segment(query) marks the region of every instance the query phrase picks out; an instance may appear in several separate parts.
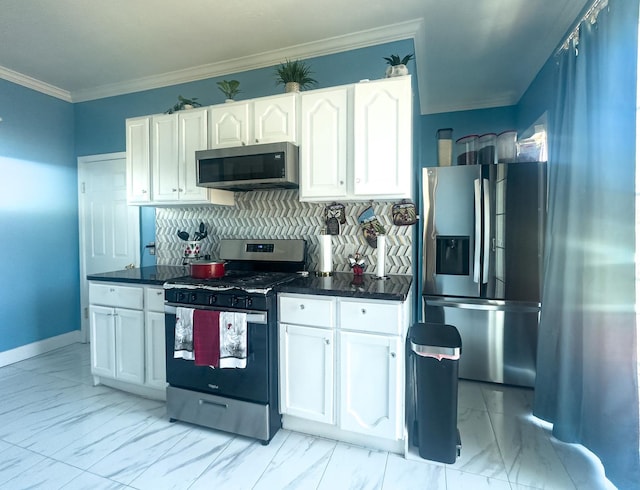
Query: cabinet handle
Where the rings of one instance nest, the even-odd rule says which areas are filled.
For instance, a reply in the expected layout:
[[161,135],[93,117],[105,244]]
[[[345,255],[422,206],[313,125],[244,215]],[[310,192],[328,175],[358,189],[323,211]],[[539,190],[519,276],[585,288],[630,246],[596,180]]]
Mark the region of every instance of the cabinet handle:
[[172,192],[176,192],[179,190],[176,188],[172,188]]
[[142,194],[146,194],[147,192],[147,190],[146,189],[142,189],[141,192]]
[[163,291],[158,291],[156,292],[157,296],[161,296],[163,295]]
[[339,183],[340,185],[344,185],[344,181],[341,180]]
[[362,314],[366,314],[366,309],[362,308],[361,311]]
[[327,345],[331,344],[330,343],[330,340],[329,339],[325,339],[326,346]]
[[110,288],[109,291],[110,292],[115,292],[115,289],[114,288]]
[[180,191],[178,192],[182,192],[185,191],[181,188],[177,189]]
[[300,310],[304,310],[305,308],[304,304],[300,304],[299,306]]
[[393,359],[394,358],[396,357],[396,353],[395,352],[391,352],[390,355]]

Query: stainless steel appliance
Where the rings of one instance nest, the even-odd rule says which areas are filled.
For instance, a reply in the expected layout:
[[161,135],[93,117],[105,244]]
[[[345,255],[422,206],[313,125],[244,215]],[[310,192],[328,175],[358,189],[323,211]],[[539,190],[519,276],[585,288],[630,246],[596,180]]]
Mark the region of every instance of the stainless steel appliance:
[[[172,421],[179,420],[256,438],[267,444],[281,426],[278,404],[277,316],[275,286],[294,279],[304,267],[306,249],[304,240],[221,240],[220,258],[227,261],[224,277],[212,279],[196,279],[188,276],[165,283],[165,314],[167,393],[167,414]],[[176,314],[176,307],[187,307],[196,310],[209,310],[245,312],[247,321],[246,343],[247,347],[246,367],[238,369],[222,369],[195,365],[194,361],[174,357]]]
[[459,373],[462,378],[526,386],[534,385],[540,298],[544,221],[546,214],[546,163],[503,163],[494,165],[471,165],[423,169],[423,201],[425,218],[423,234],[423,317],[425,322],[441,322],[455,326],[461,334],[462,344]]
[[197,151],[196,155],[197,169],[197,186],[207,187],[237,191],[245,191],[258,189],[281,188],[298,188],[298,147],[288,142],[278,142],[280,143],[261,144]]

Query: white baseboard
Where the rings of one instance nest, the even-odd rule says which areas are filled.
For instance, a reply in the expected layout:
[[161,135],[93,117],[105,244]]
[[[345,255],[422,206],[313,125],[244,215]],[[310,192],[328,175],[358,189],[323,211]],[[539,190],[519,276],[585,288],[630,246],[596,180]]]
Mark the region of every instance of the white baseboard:
[[12,364],[57,349],[70,345],[74,343],[79,343],[82,339],[80,330],[75,330],[64,334],[22,346],[4,352],[0,352],[0,367]]

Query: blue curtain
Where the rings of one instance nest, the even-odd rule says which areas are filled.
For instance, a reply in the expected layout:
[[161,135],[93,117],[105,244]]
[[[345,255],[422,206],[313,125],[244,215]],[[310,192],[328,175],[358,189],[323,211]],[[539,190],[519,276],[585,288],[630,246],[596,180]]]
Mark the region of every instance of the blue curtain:
[[553,423],[553,435],[562,441],[582,444],[598,456],[603,463],[607,477],[619,488],[640,488],[638,368],[635,305],[635,167],[638,0],[609,0],[609,5],[600,12],[596,23],[582,22],[577,53],[573,46],[558,55],[558,94],[550,131],[549,182],[549,211],[547,224],[544,285],[540,324],[534,415]]

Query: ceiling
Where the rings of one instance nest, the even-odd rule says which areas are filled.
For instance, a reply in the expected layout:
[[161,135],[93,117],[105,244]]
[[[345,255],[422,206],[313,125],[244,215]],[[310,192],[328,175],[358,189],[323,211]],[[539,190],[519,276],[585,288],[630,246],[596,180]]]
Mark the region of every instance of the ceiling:
[[396,0],[392,2],[364,0],[324,0],[312,2],[301,0],[237,0],[230,2],[207,0],[112,0],[104,1],[68,0],[0,0],[0,77],[72,102],[89,100],[216,76],[277,64],[284,58],[306,58],[413,37],[416,50],[416,66],[423,114],[501,106],[515,104],[581,12],[588,0]]

